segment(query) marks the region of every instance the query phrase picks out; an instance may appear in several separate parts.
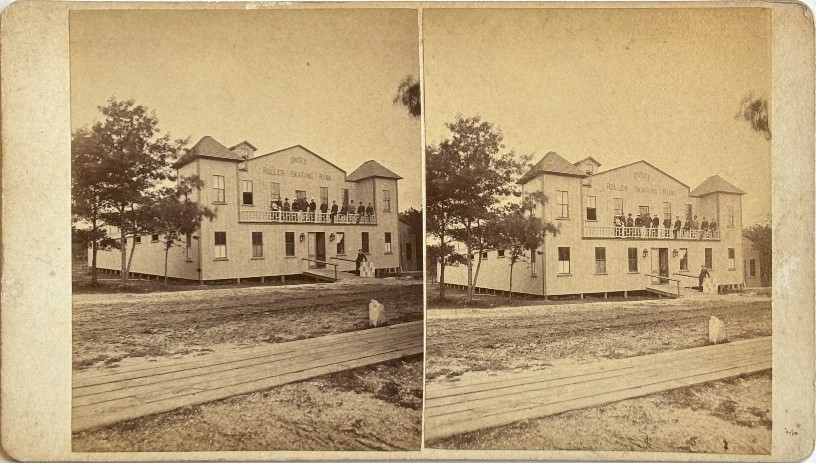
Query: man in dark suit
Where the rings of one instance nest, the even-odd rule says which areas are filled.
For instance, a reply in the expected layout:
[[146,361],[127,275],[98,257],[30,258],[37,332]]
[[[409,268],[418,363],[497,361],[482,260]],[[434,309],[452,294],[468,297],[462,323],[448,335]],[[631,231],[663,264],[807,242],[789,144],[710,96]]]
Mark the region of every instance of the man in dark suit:
[[366,209],[362,202],[361,202],[358,207],[357,210],[357,223],[360,223],[360,220],[365,213]]
[[658,229],[656,228],[658,228],[660,224],[659,217],[656,215],[655,215],[652,220],[652,228]]
[[678,216],[677,215],[676,218],[674,225],[674,238],[678,238],[680,233],[680,229],[682,228],[682,223]]
[[359,276],[360,274],[360,270],[361,264],[363,261],[367,261],[367,257],[363,252],[361,248],[360,250],[359,248],[357,257],[355,260],[356,265],[355,274]]
[[328,211],[328,203],[326,202],[322,202],[319,209],[320,209],[321,214],[325,215]]
[[626,220],[626,227],[627,227],[631,228],[635,226],[635,223],[632,217],[632,215],[630,212]]
[[289,203],[289,198],[285,198],[285,200],[283,204],[282,210],[287,212],[291,210],[290,201]]
[[365,210],[366,215],[369,222],[370,222],[372,217],[374,214],[374,209],[371,203],[369,203]]
[[698,277],[699,287],[699,289],[702,293],[703,289],[703,285],[704,279],[710,277],[710,274],[706,268],[705,265],[701,265],[701,269],[700,273]]
[[317,205],[314,198],[312,198],[310,204],[309,202],[309,207],[308,211],[313,213],[316,212],[317,208]]
[[666,216],[666,217],[663,222],[663,227],[668,230],[672,228],[672,224],[670,216]]
[[333,203],[331,209],[331,215],[330,213],[331,222],[334,223],[335,219],[335,217],[338,213],[338,207],[335,200]]

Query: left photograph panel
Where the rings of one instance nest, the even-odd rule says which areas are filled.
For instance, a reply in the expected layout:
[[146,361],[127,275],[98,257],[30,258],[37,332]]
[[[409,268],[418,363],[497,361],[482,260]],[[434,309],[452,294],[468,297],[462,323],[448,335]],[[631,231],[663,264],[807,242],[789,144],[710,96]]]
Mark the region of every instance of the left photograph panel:
[[89,10],[70,13],[73,296],[72,450],[76,452],[283,450],[354,451],[415,451],[420,449],[423,393],[422,166],[417,10],[404,9],[302,9],[262,10]]

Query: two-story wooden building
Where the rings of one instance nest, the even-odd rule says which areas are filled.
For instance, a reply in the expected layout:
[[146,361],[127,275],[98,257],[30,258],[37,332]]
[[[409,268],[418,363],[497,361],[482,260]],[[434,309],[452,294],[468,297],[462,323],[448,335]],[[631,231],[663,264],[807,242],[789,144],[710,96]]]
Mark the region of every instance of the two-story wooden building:
[[[179,279],[205,281],[298,275],[309,269],[333,268],[336,263],[340,271],[353,269],[358,249],[362,249],[376,269],[394,269],[400,265],[400,249],[398,226],[398,175],[372,160],[366,162],[349,174],[329,161],[300,145],[264,154],[256,154],[257,149],[247,140],[229,148],[206,135],[174,164],[180,178],[198,176],[206,185],[195,194],[198,202],[214,210],[217,216],[213,221],[204,220],[199,231],[186,237],[182,246],[171,249],[167,276]],[[130,272],[143,275],[164,275],[164,252],[161,235],[138,236]],[[99,251],[98,264],[100,269],[120,270],[119,250]],[[332,205],[337,205],[338,213],[331,214]],[[313,201],[316,205],[313,212],[309,206]]]
[[[573,164],[551,151],[519,180],[525,194],[540,192],[547,198],[546,204],[536,206],[535,214],[558,227],[556,236],[548,234],[540,248],[527,252],[525,259],[513,268],[513,292],[544,296],[639,291],[656,284],[679,280],[684,287],[694,286],[702,265],[706,267],[719,288],[743,286],[742,220],[741,195],[746,194],[717,175],[710,177],[694,189],[644,160],[604,171],[599,170],[601,164],[591,156]],[[490,290],[507,291],[509,287],[509,264],[503,249],[483,252],[476,287]],[[446,284],[467,285],[467,269],[463,264],[446,269]],[[461,243],[457,249],[464,254]]]

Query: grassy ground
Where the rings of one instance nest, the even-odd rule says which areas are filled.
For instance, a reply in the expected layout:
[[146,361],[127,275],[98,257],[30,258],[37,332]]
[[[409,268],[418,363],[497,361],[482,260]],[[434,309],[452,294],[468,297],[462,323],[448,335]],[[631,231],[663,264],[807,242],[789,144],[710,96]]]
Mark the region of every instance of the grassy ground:
[[[480,375],[484,372],[544,370],[556,365],[569,365],[606,359],[636,356],[706,345],[709,316],[714,315],[724,320],[731,341],[771,335],[771,302],[769,297],[730,295],[711,300],[661,299],[629,301],[579,302],[568,304],[521,304],[514,307],[464,308],[457,305],[427,311],[427,381],[454,382],[462,375]],[[770,451],[771,373],[767,372],[734,380],[717,382],[523,422],[428,443],[431,447],[454,448],[624,450],[766,453]]]
[[[290,286],[268,286],[143,293],[86,293],[73,296],[73,370],[101,370],[120,364],[189,357],[205,358],[212,352],[368,329],[368,302],[374,298],[384,304],[389,325],[423,319],[421,283],[397,280],[369,280],[337,283]],[[422,357],[418,356],[330,375],[263,391],[138,419],[73,435],[74,451],[261,450],[305,449],[320,450],[402,450],[419,448],[421,423]]]

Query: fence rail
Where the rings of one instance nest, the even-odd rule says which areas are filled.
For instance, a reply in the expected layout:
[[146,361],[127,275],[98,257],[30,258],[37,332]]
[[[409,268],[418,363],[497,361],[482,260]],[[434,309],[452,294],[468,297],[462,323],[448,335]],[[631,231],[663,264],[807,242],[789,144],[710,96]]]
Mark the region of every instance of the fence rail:
[[612,238],[635,239],[700,240],[720,240],[719,230],[694,230],[638,227],[626,227],[606,226],[584,225],[583,230],[583,238]]
[[376,214],[369,215],[365,214],[336,214],[316,212],[302,212],[282,211],[260,210],[240,210],[239,222],[264,223],[311,223],[334,224],[363,224],[367,225],[376,224]]

